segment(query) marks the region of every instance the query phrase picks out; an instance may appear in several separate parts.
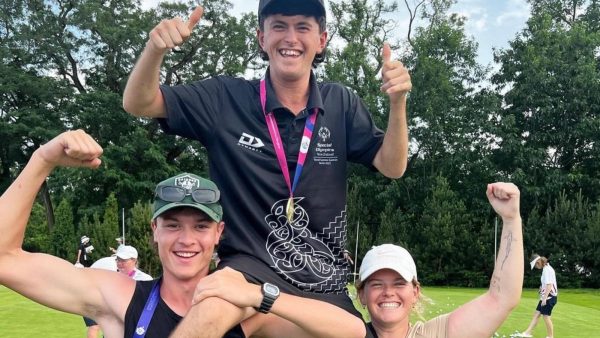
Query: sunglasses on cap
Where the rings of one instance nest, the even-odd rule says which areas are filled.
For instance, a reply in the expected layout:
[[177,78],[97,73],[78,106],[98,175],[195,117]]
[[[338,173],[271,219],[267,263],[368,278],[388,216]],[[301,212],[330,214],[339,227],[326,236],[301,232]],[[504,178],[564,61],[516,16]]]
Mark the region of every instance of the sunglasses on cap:
[[220,192],[218,189],[204,188],[198,188],[190,190],[184,188],[179,186],[160,186],[155,190],[155,195],[162,200],[168,202],[180,202],[184,200],[186,196],[190,195],[195,202],[203,204],[210,204],[218,202],[220,197]]

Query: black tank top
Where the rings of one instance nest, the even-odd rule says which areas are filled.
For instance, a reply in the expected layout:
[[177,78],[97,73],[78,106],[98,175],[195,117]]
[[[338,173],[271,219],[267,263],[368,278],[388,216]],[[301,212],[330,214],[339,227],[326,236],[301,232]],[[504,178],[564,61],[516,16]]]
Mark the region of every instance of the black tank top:
[[[124,338],[129,338],[133,337],[138,321],[148,298],[155,280],[151,281],[136,281],[136,286],[133,297],[128,307],[125,315],[124,330]],[[153,315],[146,334],[145,338],[167,338],[175,328],[182,318],[172,310],[168,306],[161,297]],[[223,338],[246,338],[239,323],[227,333]]]

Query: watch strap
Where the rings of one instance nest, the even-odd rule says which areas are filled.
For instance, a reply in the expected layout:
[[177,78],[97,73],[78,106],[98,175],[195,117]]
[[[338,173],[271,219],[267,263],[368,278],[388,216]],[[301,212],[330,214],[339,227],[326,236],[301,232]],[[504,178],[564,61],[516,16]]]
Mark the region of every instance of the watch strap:
[[[273,295],[269,293],[265,292],[265,287],[264,283],[261,287],[261,291],[263,295],[263,298],[259,308],[257,310],[262,313],[269,313],[275,301],[278,297],[280,295]],[[275,285],[269,284],[273,287]]]

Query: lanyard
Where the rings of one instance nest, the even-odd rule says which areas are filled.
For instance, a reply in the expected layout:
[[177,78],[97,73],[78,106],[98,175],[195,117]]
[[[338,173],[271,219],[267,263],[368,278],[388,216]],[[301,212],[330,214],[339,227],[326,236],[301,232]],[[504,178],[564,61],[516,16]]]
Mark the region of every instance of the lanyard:
[[148,326],[157,306],[159,298],[160,288],[160,280],[155,281],[150,294],[145,305],[142,313],[138,321],[133,337],[136,338],[144,338],[146,334]]
[[295,173],[293,183],[290,182],[290,176],[285,154],[276,121],[273,112],[266,112],[266,81],[263,77],[260,82],[260,99],[262,108],[268,128],[275,150],[279,164],[289,191],[289,197],[286,209],[286,214],[289,222],[292,223],[294,210],[293,194],[299,180],[310,144],[313,131],[315,124],[318,108],[314,108],[313,113],[306,119],[304,131],[299,151],[297,164]]

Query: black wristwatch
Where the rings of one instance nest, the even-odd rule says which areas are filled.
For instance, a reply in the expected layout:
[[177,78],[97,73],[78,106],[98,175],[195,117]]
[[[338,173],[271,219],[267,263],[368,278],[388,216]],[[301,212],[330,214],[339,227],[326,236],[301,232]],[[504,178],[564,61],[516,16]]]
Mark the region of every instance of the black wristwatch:
[[267,282],[262,285],[261,290],[263,295],[263,299],[260,306],[257,310],[262,313],[268,313],[276,299],[279,297],[280,293],[279,288],[275,285]]

